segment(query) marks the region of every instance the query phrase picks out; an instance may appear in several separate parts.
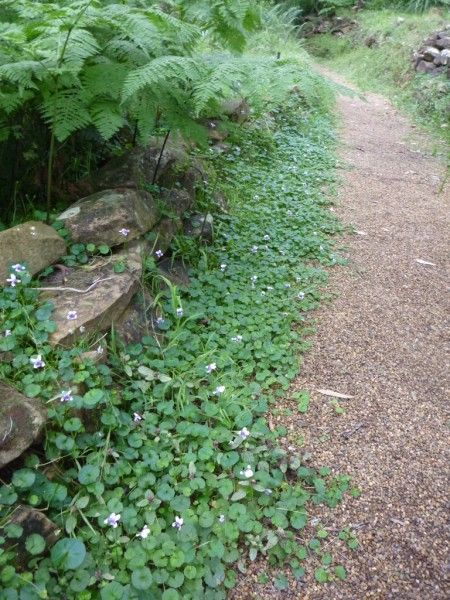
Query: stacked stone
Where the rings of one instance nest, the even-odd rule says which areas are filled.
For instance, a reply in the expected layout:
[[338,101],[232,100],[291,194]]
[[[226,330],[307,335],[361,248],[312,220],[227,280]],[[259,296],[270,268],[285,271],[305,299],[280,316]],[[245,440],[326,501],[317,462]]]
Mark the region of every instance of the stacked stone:
[[434,75],[438,75],[445,72],[450,79],[450,25],[444,30],[436,33],[425,40],[423,45],[419,51],[415,53],[413,57],[415,70],[418,72]]

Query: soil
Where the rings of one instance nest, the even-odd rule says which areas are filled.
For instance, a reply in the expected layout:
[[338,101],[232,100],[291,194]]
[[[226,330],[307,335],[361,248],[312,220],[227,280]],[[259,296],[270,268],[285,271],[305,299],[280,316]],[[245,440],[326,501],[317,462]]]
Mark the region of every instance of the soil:
[[[431,141],[380,95],[341,96],[338,101],[341,123],[343,179],[335,210],[344,223],[353,225],[357,232],[345,239],[349,266],[332,270],[329,290],[336,293],[336,298],[316,315],[318,327],[312,350],[306,355],[302,371],[292,390],[307,390],[312,394],[309,413],[272,417],[287,426],[291,440],[304,439],[303,451],[310,453],[313,466],[330,466],[334,473],[348,473],[362,494],[357,500],[348,495],[336,510],[323,507],[310,510],[330,532],[329,548],[338,563],[345,565],[348,579],[321,585],[313,579],[318,559],[310,559],[308,573],[302,581],[290,580],[289,590],[279,591],[273,585],[273,576],[264,562],[253,564],[236,589],[228,596],[233,600],[269,599],[354,600],[438,600],[450,598],[448,575],[449,456],[448,431],[448,385],[446,357],[446,319],[448,314],[446,269],[450,226],[449,187],[444,185],[445,164],[433,155]],[[338,531],[349,525],[360,540],[360,548],[353,552],[335,538]],[[345,414],[337,414],[332,398],[316,391],[325,388],[354,397],[337,401]],[[263,573],[271,575],[269,583],[259,584]],[[337,82],[344,83],[336,74],[328,73]],[[286,400],[285,407],[296,406]]]

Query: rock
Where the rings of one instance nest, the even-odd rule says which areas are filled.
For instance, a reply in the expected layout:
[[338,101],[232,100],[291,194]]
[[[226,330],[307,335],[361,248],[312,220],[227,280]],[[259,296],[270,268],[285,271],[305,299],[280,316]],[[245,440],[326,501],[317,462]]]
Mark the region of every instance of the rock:
[[220,111],[225,115],[231,120],[238,123],[242,123],[246,121],[249,117],[251,113],[250,107],[246,100],[241,98],[237,98],[221,102]]
[[214,201],[215,203],[221,211],[227,213],[229,210],[229,204],[228,200],[226,196],[223,192],[219,191],[215,191],[213,195]]
[[[119,253],[114,255],[114,262],[109,259],[100,260],[93,269],[88,270],[81,268],[76,270],[69,274],[61,290],[45,292],[46,299],[54,303],[55,308],[51,319],[57,323],[57,331],[51,335],[50,342],[54,345],[70,346],[79,338],[108,330],[119,318],[128,305],[132,297],[139,287],[142,270],[142,262],[145,249],[145,243],[139,240],[130,244]],[[115,273],[115,264],[126,268],[123,272]],[[83,290],[91,289],[84,293],[68,290],[68,288]],[[74,319],[67,319],[72,310]]]
[[193,199],[189,192],[184,189],[174,189],[165,191],[161,195],[161,201],[166,212],[168,212],[170,216],[182,217],[187,210],[192,206]]
[[0,232],[0,275],[2,282],[9,276],[11,265],[18,263],[25,264],[29,272],[33,275],[57,261],[60,257],[66,254],[66,244],[53,228],[39,221],[30,221]]
[[229,136],[229,132],[225,129],[223,123],[218,119],[209,119],[205,121],[204,120],[203,124],[207,129],[208,133],[208,137],[211,141],[216,142],[221,142],[225,140]]
[[[71,236],[72,241],[84,243],[105,244],[112,247],[136,238],[149,231],[158,222],[159,214],[157,203],[148,192],[128,189],[111,189],[99,192],[80,200],[60,215],[57,220],[63,221]],[[120,231],[125,230],[129,233],[125,235]]]
[[[32,534],[38,534],[43,537],[46,543],[46,551],[53,546],[60,536],[61,532],[57,525],[47,518],[44,513],[34,508],[23,505],[18,505],[8,517],[8,524],[13,524],[20,525],[23,529],[22,535],[17,539],[6,538],[6,542],[3,546],[5,550],[9,547],[13,547],[16,554],[15,559],[16,566],[22,569],[26,568],[29,561],[34,557],[26,550],[26,540]],[[0,528],[0,534],[4,533]]]
[[135,148],[113,159],[102,168],[92,180],[92,185],[94,190],[122,187],[137,189],[145,189],[145,185],[152,185],[156,170],[155,182],[163,187],[171,188],[180,175],[188,170],[191,164],[191,160],[187,151],[186,145],[182,140],[169,136],[162,155],[161,154],[164,138],[153,138],[147,147],[141,148]]
[[18,457],[30,446],[39,439],[47,419],[47,412],[39,399],[31,399],[27,398],[13,388],[3,383],[0,383],[0,468],[2,468],[10,462]]
[[227,154],[232,151],[232,146],[229,144],[225,142],[221,143],[219,143],[214,145],[210,150],[218,154]]
[[91,362],[95,365],[98,364],[102,364],[106,363],[108,354],[107,353],[107,348],[101,344],[99,344],[96,350],[88,351],[84,352],[77,356],[73,359],[75,363],[81,364],[85,364],[87,362]]
[[160,271],[162,275],[166,278],[174,285],[181,287],[188,287],[190,282],[188,270],[183,262],[181,260],[166,258],[160,262],[158,266]]
[[115,324],[115,331],[125,344],[139,343],[145,335],[156,335],[161,332],[154,329],[154,298],[146,291],[143,293],[139,293],[135,295],[130,304]]
[[450,34],[447,35],[442,37],[438,37],[434,45],[438,48],[442,50],[443,49],[450,49]]
[[435,70],[435,66],[432,62],[424,61],[426,60],[421,60],[417,65],[416,69],[418,73],[419,72],[426,73],[430,73]]
[[441,52],[440,63],[445,66],[450,64],[450,49],[446,49]]
[[425,61],[427,61],[432,62],[434,59],[440,56],[440,51],[433,47],[430,46],[423,49],[422,52]]
[[209,213],[205,214],[201,213],[195,213],[184,221],[184,234],[190,237],[198,238],[208,243],[212,243],[213,239],[213,216]]
[[153,255],[158,250],[164,253],[168,250],[173,239],[182,229],[183,227],[181,219],[177,217],[178,218],[163,218],[147,237],[153,250]]

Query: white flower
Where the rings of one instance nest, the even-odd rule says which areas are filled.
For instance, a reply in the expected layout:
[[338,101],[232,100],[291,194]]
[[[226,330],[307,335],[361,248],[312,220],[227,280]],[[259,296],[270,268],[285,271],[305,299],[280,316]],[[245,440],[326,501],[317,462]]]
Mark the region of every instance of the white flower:
[[224,523],[225,521],[225,516],[226,515],[222,514],[218,517],[218,519],[220,523]]
[[205,367],[206,372],[209,374],[213,372],[213,371],[217,369],[217,367],[216,363],[211,363]]
[[119,230],[119,233],[125,237],[129,235],[130,231],[130,230],[126,228],[123,228]]
[[254,473],[250,465],[246,465],[248,466],[242,471],[240,473],[241,476],[245,476],[247,479],[253,477]]
[[240,430],[239,432],[239,436],[245,440],[246,439],[250,436],[250,431],[245,427]]
[[231,341],[232,341],[237,343],[242,342],[243,338],[243,336],[242,335],[238,335],[233,337],[232,336]]
[[305,297],[305,293],[303,292],[299,292],[297,296],[299,298],[297,299],[303,300]]
[[257,281],[258,277],[255,275],[254,274],[251,278],[251,280],[253,284]]
[[285,288],[290,288],[291,286],[291,284],[290,283],[286,283],[284,284]]
[[216,395],[219,395],[225,392],[225,386],[221,385],[223,386],[218,386],[214,391],[213,393]]
[[84,333],[84,332],[86,329],[87,328],[83,325],[82,324],[79,328],[80,333]]
[[35,369],[42,368],[45,366],[45,362],[43,360],[41,355],[40,354],[35,358],[31,357],[30,360],[31,363]]
[[102,355],[104,352],[104,348],[100,345],[99,345],[96,350],[96,352],[98,355]]
[[254,245],[253,247],[252,245],[251,252],[253,253],[257,253],[258,251],[258,246]]
[[106,524],[112,526],[113,528],[117,528],[119,520],[121,519],[121,514],[112,513],[104,520],[104,524]]
[[165,323],[165,319],[161,316],[156,319],[156,325],[159,327],[163,326]]
[[21,280],[17,278],[17,276],[13,273],[11,273],[9,278],[8,278],[5,280],[9,283],[11,287],[15,287],[17,283],[18,284],[21,283]]
[[264,235],[263,239],[264,241],[268,241],[270,240],[270,236],[267,234],[265,235]]
[[72,391],[73,390],[67,390],[65,391],[61,391],[60,397],[60,401],[63,402],[69,402],[73,400]]
[[320,251],[324,251],[324,247],[321,245],[320,244],[319,249]]
[[155,254],[157,258],[161,258],[163,256],[164,252],[162,250],[158,249],[155,253]]
[[26,267],[23,265],[19,263],[12,265],[11,268],[12,269],[17,273],[24,272],[26,271]]
[[274,289],[272,286],[267,286],[267,290],[270,291]]
[[184,522],[183,518],[176,516],[175,515],[175,520],[172,524],[172,528],[173,527],[177,529],[180,530],[184,523]]
[[137,533],[137,537],[139,537],[142,539],[146,539],[150,533],[150,530],[148,526],[146,525],[144,525],[143,529],[139,532]]
[[68,320],[75,320],[78,318],[77,311],[75,310],[72,310],[68,311],[66,318]]
[[139,413],[135,412],[133,414],[133,421],[137,423],[141,421],[143,418]]
[[8,337],[8,336],[12,335],[12,333],[10,329],[6,329],[8,330],[5,330],[4,335],[4,337]]
[[181,308],[177,308],[176,311],[176,315],[179,319],[180,318],[183,316],[183,309]]
[[294,213],[290,210],[288,210],[287,213],[288,216],[292,216],[293,214]]
[[227,266],[225,263],[222,263],[220,266],[221,271],[224,272],[226,270]]

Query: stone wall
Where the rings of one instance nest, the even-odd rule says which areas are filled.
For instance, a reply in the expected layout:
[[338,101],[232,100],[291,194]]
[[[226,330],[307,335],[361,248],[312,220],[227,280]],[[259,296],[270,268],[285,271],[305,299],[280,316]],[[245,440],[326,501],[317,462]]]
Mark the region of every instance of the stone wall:
[[414,69],[418,72],[434,75],[438,75],[446,72],[450,79],[450,24],[446,29],[436,33],[425,40],[421,48],[413,55]]

